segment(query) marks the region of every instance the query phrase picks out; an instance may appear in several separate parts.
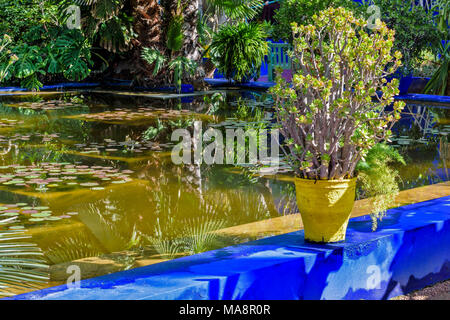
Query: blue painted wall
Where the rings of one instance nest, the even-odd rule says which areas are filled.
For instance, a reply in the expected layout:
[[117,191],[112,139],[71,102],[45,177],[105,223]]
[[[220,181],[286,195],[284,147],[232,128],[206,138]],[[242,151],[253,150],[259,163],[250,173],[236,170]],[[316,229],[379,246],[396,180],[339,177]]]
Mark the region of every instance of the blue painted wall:
[[273,237],[149,266],[82,281],[81,288],[69,288],[65,285],[17,296],[12,299],[387,299],[450,278],[450,196],[443,198],[389,210],[388,216],[384,218],[376,232],[371,232],[370,217],[352,218],[345,243],[322,245],[308,244],[303,241],[303,231]]

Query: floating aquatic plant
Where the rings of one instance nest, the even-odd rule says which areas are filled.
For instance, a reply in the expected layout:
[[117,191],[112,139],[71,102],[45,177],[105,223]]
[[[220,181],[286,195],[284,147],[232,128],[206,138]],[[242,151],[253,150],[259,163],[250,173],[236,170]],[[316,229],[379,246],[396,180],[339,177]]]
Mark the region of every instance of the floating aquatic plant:
[[24,123],[24,121],[19,120],[15,119],[11,119],[4,118],[0,119],[0,128],[2,128],[15,127]]
[[81,153],[88,154],[98,154],[117,155],[141,153],[148,151],[160,151],[173,145],[171,143],[163,144],[146,140],[138,141],[130,139],[125,141],[118,141],[111,139],[106,139],[102,142],[80,143],[74,145],[77,151]]
[[6,104],[6,106],[11,107],[23,108],[37,110],[59,110],[63,109],[76,107],[80,107],[80,105],[62,100],[47,100],[49,101],[31,102],[28,101],[11,104]]
[[[51,211],[49,207],[45,206],[33,206],[26,203],[18,203],[14,204],[0,204],[0,219],[5,218],[14,217],[24,223],[31,224],[38,222],[51,221],[56,221],[71,218],[74,213],[68,213],[61,215],[56,215]],[[10,229],[14,230],[23,228],[24,227],[15,225],[10,227]]]
[[129,175],[130,171],[126,173],[112,167],[80,165],[75,165],[68,163],[41,163],[37,165],[22,166],[14,164],[5,166],[0,166],[0,185],[14,189],[22,189],[26,191],[65,191],[73,189],[76,187],[96,188],[97,190],[111,183],[125,183],[131,180]]
[[140,107],[142,108],[133,109],[117,108],[111,111],[107,111],[99,113],[90,113],[73,116],[68,116],[69,118],[73,118],[85,120],[98,121],[128,121],[145,120],[158,118],[161,119],[175,119],[181,117],[185,117],[192,116],[192,112],[188,110],[169,110],[162,108],[150,108]]

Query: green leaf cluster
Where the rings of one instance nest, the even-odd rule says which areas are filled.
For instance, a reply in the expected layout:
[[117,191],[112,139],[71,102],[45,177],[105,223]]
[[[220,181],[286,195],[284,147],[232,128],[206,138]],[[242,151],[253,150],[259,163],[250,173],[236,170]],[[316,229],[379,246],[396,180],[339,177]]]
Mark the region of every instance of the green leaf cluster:
[[268,52],[268,45],[266,41],[266,34],[263,25],[254,23],[240,23],[235,25],[225,25],[213,36],[213,40],[210,48],[210,52],[213,62],[221,73],[227,78],[240,82],[250,77],[257,77],[264,57]]

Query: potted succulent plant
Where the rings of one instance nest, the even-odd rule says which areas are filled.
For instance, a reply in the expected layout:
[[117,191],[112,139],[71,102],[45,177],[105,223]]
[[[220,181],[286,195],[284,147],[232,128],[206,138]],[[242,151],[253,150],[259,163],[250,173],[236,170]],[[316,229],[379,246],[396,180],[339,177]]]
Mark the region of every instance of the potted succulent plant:
[[390,128],[399,117],[405,103],[394,100],[394,96],[399,93],[397,78],[387,83],[386,76],[395,72],[401,64],[401,52],[391,53],[394,40],[394,31],[388,29],[385,24],[379,21],[378,28],[372,31],[367,30],[365,21],[354,16],[352,12],[342,8],[329,8],[314,16],[312,25],[300,26],[293,24],[293,49],[291,53],[293,64],[295,69],[292,84],[288,84],[278,75],[276,84],[271,91],[274,97],[280,131],[284,135],[288,160],[296,172],[295,181],[298,205],[303,221],[306,240],[314,242],[336,242],[344,240],[347,226],[355,198],[355,169],[359,161],[365,157],[370,149],[381,141],[387,140],[391,133]]

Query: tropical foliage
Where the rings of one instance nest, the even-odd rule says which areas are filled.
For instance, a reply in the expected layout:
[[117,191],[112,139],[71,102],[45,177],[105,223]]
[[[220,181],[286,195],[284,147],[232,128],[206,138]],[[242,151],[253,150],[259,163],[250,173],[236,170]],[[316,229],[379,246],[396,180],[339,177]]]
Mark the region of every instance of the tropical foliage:
[[439,60],[439,66],[429,81],[424,89],[424,92],[429,94],[450,95],[450,40],[446,43],[441,43],[440,49],[438,53]]
[[306,26],[293,25],[294,48],[292,55],[293,63],[296,68],[292,85],[288,85],[282,77],[277,76],[277,84],[272,90],[276,104],[277,116],[281,127],[280,131],[286,138],[286,144],[289,151],[288,159],[296,172],[301,177],[311,179],[340,179],[353,177],[357,163],[366,156],[369,150],[379,142],[390,138],[392,124],[400,117],[400,113],[404,106],[404,102],[395,102],[392,111],[386,111],[385,107],[393,103],[393,97],[399,92],[396,78],[387,84],[385,76],[394,72],[401,64],[401,52],[390,53],[394,43],[394,33],[382,22],[376,31],[369,34],[364,28],[366,21],[355,17],[352,12],[343,8],[330,8],[313,17],[314,24]]
[[[66,79],[77,81],[85,79],[89,75],[92,64],[90,48],[90,44],[80,31],[75,29],[71,30],[61,25],[57,17],[57,7],[46,2],[41,7],[39,11],[35,9],[40,6],[37,1],[29,0],[20,1],[14,5],[7,4],[2,0],[0,6],[5,9],[0,15],[9,24],[1,24],[0,28],[12,38],[7,57],[0,58],[0,70],[3,82],[18,83],[25,88],[38,89],[47,81]],[[17,15],[29,19],[25,21],[18,19]],[[11,64],[11,59],[17,60],[15,64]]]
[[377,225],[378,219],[382,219],[386,213],[386,211],[394,205],[395,199],[399,192],[398,180],[400,179],[399,173],[392,165],[398,163],[404,165],[406,164],[405,160],[395,148],[384,143],[379,143],[370,149],[365,159],[360,161],[356,168],[358,175],[358,179],[361,183],[362,197],[369,198],[372,206],[371,210],[372,228],[375,232]]
[[430,45],[438,45],[442,37],[442,33],[436,28],[435,19],[433,15],[433,10],[428,10],[421,6],[412,6],[411,1],[397,0],[376,0],[370,1],[366,0],[360,9],[364,12],[367,18],[367,10],[370,5],[374,5],[378,6],[380,14],[380,18],[386,25],[390,29],[395,30],[395,37],[393,50],[401,52],[403,57],[403,66],[401,70],[403,74],[410,74],[421,60],[422,51],[430,49]]
[[219,32],[214,35],[210,50],[213,62],[217,66],[219,71],[228,79],[233,79],[239,82],[247,80],[251,78],[259,77],[259,71],[263,60],[268,51],[268,45],[266,41],[266,34],[262,25],[253,23],[240,23],[235,25],[226,25],[220,28]]
[[285,0],[280,2],[280,7],[277,11],[274,17],[276,22],[273,26],[272,37],[275,40],[282,40],[288,42],[292,42],[292,32],[291,23],[295,22],[299,25],[306,25],[313,22],[312,17],[320,11],[332,6],[336,7],[345,5],[349,7],[356,8],[356,4],[352,1],[332,0]]
[[[202,56],[198,32],[198,3],[185,0],[166,1],[126,0],[68,0],[56,1],[20,0],[14,5],[5,0],[0,0],[0,19],[0,30],[10,35],[13,41],[8,57],[18,57],[18,62],[12,66],[10,58],[4,57],[0,63],[0,72],[4,74],[3,83],[18,84],[27,88],[39,89],[43,84],[65,79],[77,81],[85,79],[95,70],[94,76],[100,73],[106,76],[122,77],[128,79],[133,78],[136,84],[145,84],[158,85],[174,79],[178,84],[181,80],[192,81],[192,74],[180,70],[192,70],[188,66],[199,64]],[[156,75],[153,67],[148,65],[142,57],[144,48],[150,48],[159,51],[168,62]],[[177,59],[180,55],[193,62],[188,64],[185,59]],[[195,76],[201,76],[201,70],[197,68]],[[78,9],[80,14],[80,20],[76,15]]]
[[424,92],[429,94],[450,95],[450,20],[450,0],[437,0],[433,9],[438,12],[436,20],[438,29],[444,34],[444,40],[437,45],[437,52],[436,52],[438,67],[424,89]]

